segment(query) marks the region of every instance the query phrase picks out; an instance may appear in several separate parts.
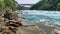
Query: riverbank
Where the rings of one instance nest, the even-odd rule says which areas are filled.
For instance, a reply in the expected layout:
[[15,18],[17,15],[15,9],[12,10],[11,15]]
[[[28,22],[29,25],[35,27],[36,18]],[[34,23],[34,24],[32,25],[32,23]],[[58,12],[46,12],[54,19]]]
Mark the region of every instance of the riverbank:
[[[54,28],[55,27],[50,27],[43,24],[37,24],[36,22],[35,26],[29,26],[31,25],[23,26],[18,28],[19,30],[18,29],[17,34],[21,33],[22,34],[28,34],[26,33],[31,34],[45,34],[50,33],[51,34],[55,33]],[[24,23],[25,23],[25,22],[24,21]],[[27,21],[27,23],[28,23],[28,22]],[[30,21],[30,23],[31,23],[31,22]]]
[[6,33],[7,34],[16,34],[17,28],[23,24],[19,23],[22,21],[18,19],[20,18],[19,17],[17,12],[15,11],[13,11],[9,9],[10,10],[0,11],[0,34]]
[[[41,24],[33,22],[32,22],[26,19],[22,19],[24,18],[20,19],[23,21],[21,22],[23,25],[23,26],[18,28],[19,30],[18,29],[17,34],[21,33],[22,34],[28,34],[26,33],[31,34],[45,34],[50,33],[51,34],[55,33],[54,28],[55,27],[51,27],[40,23]],[[34,23],[34,27],[33,25]],[[31,25],[32,25],[32,26],[31,27]]]
[[1,12],[0,13],[1,13],[0,16],[0,34],[4,33],[15,34],[21,34],[19,33],[24,34],[28,34],[26,33],[31,34],[45,34],[50,33],[51,34],[55,33],[54,29],[56,28],[52,27],[51,27],[44,24],[40,24],[43,22],[40,23],[37,23],[33,21],[28,21],[30,20],[24,19],[23,16],[22,18],[20,14],[19,16],[19,13],[15,11],[7,10],[4,12],[5,11]]
[[[38,30],[40,32],[40,34],[47,34],[48,33],[49,34],[50,33],[50,34],[55,34],[55,33],[58,33],[58,31],[57,32],[55,32],[55,28],[57,28],[57,27],[55,27],[55,23],[57,23],[58,20],[59,19],[59,15],[60,13],[59,12],[52,11],[51,13],[50,11],[36,11],[34,10],[32,11],[32,10],[20,10],[24,12],[21,12],[21,15],[19,14],[20,16],[23,16],[21,18],[23,18],[24,20],[21,21],[25,21],[23,22],[24,25],[24,22],[26,22],[25,24],[28,23],[28,24],[32,22],[35,26],[32,27],[36,28],[36,30],[34,32],[36,31],[37,32],[36,30]],[[26,30],[28,31],[30,31],[31,34],[31,32],[28,27],[30,27],[31,30],[32,26],[29,26],[27,25],[28,27],[22,27],[24,33],[26,32],[26,34],[27,34]],[[26,19],[28,22],[26,22]],[[56,18],[56,16],[58,17]],[[56,29],[57,31],[58,29]],[[26,29],[26,30],[23,29]],[[34,21],[34,20],[36,20]],[[32,21],[30,22],[30,21]],[[33,29],[32,30],[33,31]],[[44,32],[46,32],[44,33]],[[53,16],[53,17],[52,16]],[[42,20],[43,19],[43,20]],[[21,31],[22,31],[22,30]],[[24,31],[25,31],[25,32]],[[42,32],[43,32],[43,33]]]

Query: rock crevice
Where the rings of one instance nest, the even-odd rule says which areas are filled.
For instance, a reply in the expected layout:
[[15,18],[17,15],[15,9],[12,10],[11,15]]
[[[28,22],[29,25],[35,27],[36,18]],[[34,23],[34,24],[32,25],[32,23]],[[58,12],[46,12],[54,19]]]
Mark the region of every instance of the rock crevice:
[[19,20],[19,16],[18,15],[15,11],[7,10],[5,11],[0,11],[0,34],[16,34],[16,32],[19,26],[23,26],[22,25],[21,22],[20,24],[21,20]]

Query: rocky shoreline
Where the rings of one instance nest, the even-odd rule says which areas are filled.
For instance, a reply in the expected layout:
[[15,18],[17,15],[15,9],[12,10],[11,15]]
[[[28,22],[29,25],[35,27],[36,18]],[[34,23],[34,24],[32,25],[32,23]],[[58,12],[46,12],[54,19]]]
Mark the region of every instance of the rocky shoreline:
[[21,20],[19,20],[19,17],[17,12],[15,11],[9,10],[5,10],[7,11],[0,11],[0,34],[16,34],[16,32],[19,26],[23,26],[22,25],[21,22],[20,24]]
[[[53,27],[51,27],[41,24],[42,23],[38,24],[39,23],[34,24],[31,22],[25,19],[21,19],[24,17],[21,17],[17,14],[20,14],[16,11],[13,11],[9,9],[8,10],[2,11],[0,11],[0,34],[46,34],[50,33],[51,34],[55,34],[56,33],[54,29],[56,28]],[[58,32],[58,31],[57,30],[57,32]]]

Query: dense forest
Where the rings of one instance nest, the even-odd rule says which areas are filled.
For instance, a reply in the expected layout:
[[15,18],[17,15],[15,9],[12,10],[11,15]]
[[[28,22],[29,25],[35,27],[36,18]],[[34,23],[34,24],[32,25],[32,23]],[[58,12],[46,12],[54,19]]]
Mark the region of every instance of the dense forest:
[[36,4],[31,7],[30,10],[60,10],[60,0],[42,0],[40,1]]
[[[30,10],[60,10],[60,0],[42,0],[40,1],[31,7]],[[28,10],[29,8],[21,6],[14,0],[0,0],[0,10],[4,10],[10,8],[8,9],[17,10]]]
[[20,6],[15,0],[0,0],[0,10],[5,10],[9,8],[10,9],[15,10],[19,10],[28,9],[28,8]]
[[17,3],[18,4],[15,0],[0,0],[0,10],[4,10],[8,8],[13,9],[11,10],[16,10],[18,7]]

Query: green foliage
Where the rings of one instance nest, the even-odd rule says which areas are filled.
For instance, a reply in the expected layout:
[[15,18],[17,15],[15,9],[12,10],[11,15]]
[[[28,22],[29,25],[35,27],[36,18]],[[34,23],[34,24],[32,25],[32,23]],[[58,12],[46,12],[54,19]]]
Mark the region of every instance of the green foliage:
[[17,10],[18,9],[18,5],[15,0],[0,0],[0,10],[5,10],[3,9],[9,8],[13,10]]
[[60,3],[58,3],[57,8],[57,10],[60,10]]
[[60,8],[59,9],[60,5],[60,0],[42,0],[40,1],[29,9],[33,10],[59,10]]
[[12,8],[10,9],[16,10],[17,8],[16,3],[12,0],[5,0],[5,3],[7,8]]
[[39,8],[42,10],[49,10],[51,6],[52,5],[48,4],[45,3],[44,5]]
[[25,10],[30,9],[22,6],[19,6],[17,2],[14,0],[0,0],[0,10],[4,10],[10,8],[8,9],[17,10]]
[[3,0],[0,0],[0,10],[6,9],[5,8],[5,4]]

